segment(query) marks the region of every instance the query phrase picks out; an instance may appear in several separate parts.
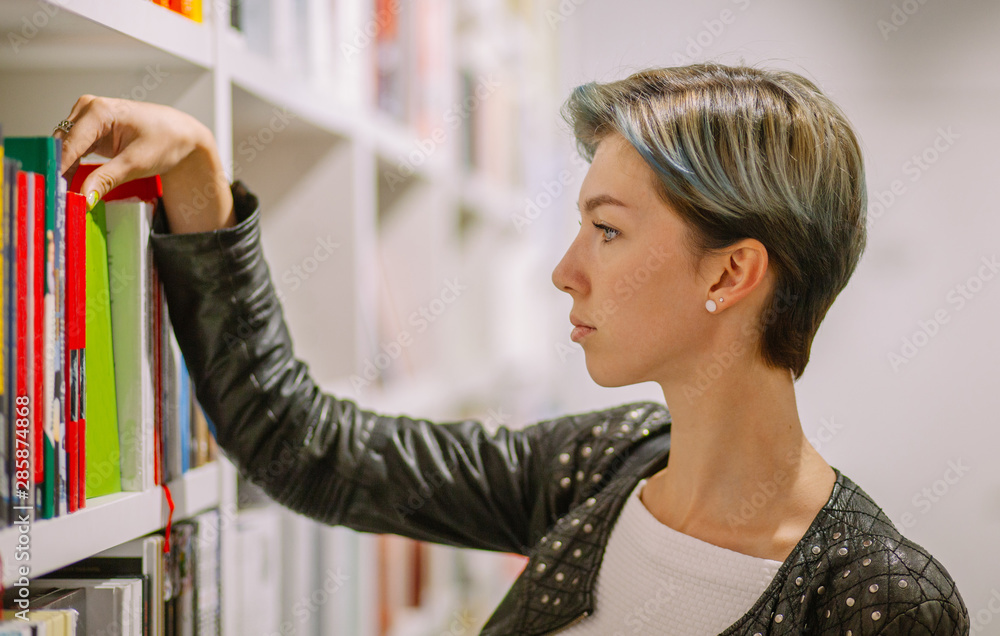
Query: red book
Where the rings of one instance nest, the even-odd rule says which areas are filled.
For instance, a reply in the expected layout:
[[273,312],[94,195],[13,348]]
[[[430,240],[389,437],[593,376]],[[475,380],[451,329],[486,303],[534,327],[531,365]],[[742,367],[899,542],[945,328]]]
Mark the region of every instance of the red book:
[[[106,202],[136,198],[145,201],[153,201],[162,196],[162,185],[159,175],[133,180],[115,187],[101,199]],[[85,178],[103,164],[80,164],[69,186],[69,191],[79,193]]]
[[154,382],[155,407],[154,442],[154,466],[155,482],[158,486],[164,483],[163,474],[164,447],[163,438],[163,374],[161,338],[161,304],[160,285],[156,268],[151,266],[152,281],[151,285],[152,299],[150,310],[152,314],[153,327],[152,331]]
[[[31,503],[37,501],[34,497],[34,487],[37,477],[37,471],[39,442],[36,436],[38,428],[35,419],[35,405],[33,401],[33,363],[34,357],[31,348],[33,341],[29,336],[32,331],[32,324],[29,320],[29,286],[34,277],[29,277],[28,239],[29,235],[29,211],[34,207],[29,204],[29,193],[33,192],[33,177],[26,172],[18,171],[16,183],[17,190],[16,231],[16,337],[17,343],[16,396],[28,398],[27,411],[24,415],[28,420],[27,444],[31,466],[30,474],[27,479],[16,478],[18,482],[27,486]],[[18,416],[23,416],[19,408]]]
[[86,494],[85,467],[85,396],[86,288],[86,201],[83,195],[69,191],[66,203],[66,355],[64,363],[66,387],[66,405],[68,472],[68,505],[71,512],[85,507]]
[[[162,383],[160,335],[161,329],[159,307],[163,301],[160,293],[158,277],[154,266],[150,268],[152,280],[149,284],[151,292],[150,303],[153,356],[154,406],[154,484],[163,484],[163,469],[161,464],[163,453],[163,434]],[[101,200],[108,202],[136,199],[149,202],[154,202],[163,195],[162,184],[159,174],[151,177],[136,179],[117,186],[105,195]],[[69,192],[79,193],[86,178],[102,164],[80,164],[69,186]],[[82,433],[79,438],[81,445],[84,439]],[[84,456],[81,452],[81,463]]]
[[33,422],[35,430],[35,479],[37,499],[40,509],[45,497],[45,488],[48,486],[45,481],[45,409],[44,405],[45,351],[45,323],[44,318],[46,251],[46,195],[44,175],[29,173],[29,189],[33,189],[34,224],[32,241],[33,245],[32,266],[33,279],[30,283],[33,296],[33,321],[30,337],[33,343],[33,395],[31,399],[31,407],[34,413]]

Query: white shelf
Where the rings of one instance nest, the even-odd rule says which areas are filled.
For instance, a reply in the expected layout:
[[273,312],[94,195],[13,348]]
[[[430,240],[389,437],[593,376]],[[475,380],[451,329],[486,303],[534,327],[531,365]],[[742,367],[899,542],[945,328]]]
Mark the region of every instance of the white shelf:
[[527,193],[520,190],[501,185],[481,174],[476,173],[466,176],[462,179],[459,191],[462,204],[474,210],[498,226],[513,228],[512,218],[517,212],[522,212]]
[[336,107],[333,96],[322,94],[309,85],[305,77],[283,69],[269,58],[248,48],[240,35],[231,28],[226,28],[219,49],[220,67],[229,77],[233,85],[333,135],[348,137],[356,127],[351,116]]
[[[15,547],[21,534],[18,525],[0,530],[0,554],[3,558],[3,584],[10,587],[17,578],[18,567],[25,565],[31,568],[29,577],[35,577],[48,573],[119,544],[156,531],[166,526],[169,509],[163,489],[158,487],[144,492],[124,492],[88,499],[85,509],[57,518],[31,521],[28,533],[30,540],[28,551],[30,559],[22,561],[15,560]],[[201,511],[217,506],[220,498],[218,461],[191,470],[182,477],[168,484],[175,506],[173,522],[190,517]]]
[[212,34],[208,24],[195,22],[146,0],[76,0],[51,3],[28,0],[3,0],[0,4],[0,29],[5,35],[5,45],[0,53],[0,67],[23,69],[136,69],[148,64],[162,64],[170,68],[193,65],[205,69],[213,67]]
[[[5,89],[0,105],[7,134],[39,134],[61,118],[79,95],[86,93],[119,97],[144,82],[148,64],[169,71],[142,100],[172,106],[190,113],[214,130],[226,165],[242,167],[248,187],[266,196],[268,236],[286,247],[286,259],[269,253],[274,278],[288,284],[285,314],[309,335],[296,342],[299,354],[320,357],[328,340],[339,339],[332,351],[349,366],[324,374],[345,379],[343,394],[383,414],[397,405],[405,412],[427,417],[454,411],[457,402],[475,404],[511,383],[507,374],[495,365],[451,378],[447,365],[425,383],[412,378],[386,388],[385,393],[358,391],[346,380],[377,350],[377,304],[372,296],[379,280],[375,258],[381,218],[431,220],[426,233],[436,241],[413,248],[432,272],[452,272],[460,258],[460,246],[446,232],[460,206],[476,211],[478,238],[491,238],[507,227],[525,193],[479,174],[465,175],[457,129],[428,150],[428,135],[374,108],[374,45],[361,46],[361,58],[345,57],[337,45],[324,57],[309,38],[326,32],[333,43],[351,41],[373,18],[370,0],[306,0],[305,4],[331,13],[326,30],[302,29],[318,64],[285,64],[279,47],[274,58],[249,46],[243,35],[230,27],[224,3],[202,2],[205,22],[196,23],[146,0],[0,0],[0,27],[8,40],[0,50],[0,83]],[[168,508],[162,488],[140,493],[119,493],[89,500],[85,509],[59,519],[31,520],[29,562],[14,559],[19,533],[17,526],[0,530],[4,585],[14,583],[18,566],[28,564],[32,579],[166,526]],[[177,521],[217,506],[225,513],[237,510],[236,468],[223,457],[170,484]],[[374,537],[352,538],[352,556],[326,554],[350,570],[350,591],[336,596],[353,610],[351,634],[375,635],[374,613],[366,610],[376,602]],[[222,634],[239,633],[240,571],[238,523],[226,523],[222,529]],[[443,101],[426,109],[444,111],[457,95],[457,72],[507,66],[511,42],[504,34],[499,56],[457,58],[450,42],[441,49],[449,80],[433,84]],[[394,628],[400,634],[414,634],[443,621],[455,611],[454,597],[434,595],[427,608],[401,619]],[[325,260],[313,279],[310,238],[344,232],[337,259]],[[324,310],[319,292],[334,302],[350,297],[354,314],[349,321]],[[311,334],[313,314],[345,327],[342,333]],[[495,20],[503,4],[489,0],[493,9],[472,21],[509,32]],[[348,280],[337,293],[311,286],[338,276]],[[33,22],[37,27],[16,50],[9,40]],[[281,572],[281,580],[306,585],[310,578]],[[452,30],[455,7],[447,7],[441,24]],[[328,625],[341,626],[344,611],[327,614]],[[451,585],[446,561],[440,561],[442,586]],[[243,144],[256,138],[255,155],[242,152]],[[491,39],[476,50],[499,46]]]
[[[442,184],[446,187],[452,187],[461,179],[456,169],[443,159],[443,149],[436,148],[428,154],[417,144],[421,141],[409,127],[378,111],[374,111],[366,115],[359,117],[356,124],[358,134],[362,135],[369,141],[375,152],[385,165],[392,166],[404,180],[415,177]],[[400,168],[404,160],[413,170],[412,175],[406,174]],[[419,160],[414,162],[409,156],[412,152]]]

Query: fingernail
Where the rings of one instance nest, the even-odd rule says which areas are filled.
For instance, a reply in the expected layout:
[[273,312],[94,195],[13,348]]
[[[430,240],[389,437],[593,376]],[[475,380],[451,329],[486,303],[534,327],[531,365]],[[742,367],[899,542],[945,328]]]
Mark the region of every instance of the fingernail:
[[97,191],[91,191],[87,196],[87,211],[92,210],[96,205],[98,201],[98,195]]

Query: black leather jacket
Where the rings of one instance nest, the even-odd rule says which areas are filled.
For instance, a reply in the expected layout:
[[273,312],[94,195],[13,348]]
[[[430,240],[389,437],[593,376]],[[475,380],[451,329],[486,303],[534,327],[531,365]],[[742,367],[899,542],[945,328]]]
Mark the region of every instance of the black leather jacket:
[[[296,358],[260,247],[257,200],[238,183],[233,186],[238,226],[202,234],[170,235],[161,209],[156,215],[151,241],[175,332],[218,443],[239,470],[285,506],[320,521],[368,532],[393,533],[430,542],[528,555],[528,563],[481,633],[533,635],[556,633],[594,611],[594,583],[613,523],[636,483],[665,467],[670,445],[670,414],[663,404],[644,402],[543,421],[516,431],[503,427],[491,434],[476,420],[433,423],[422,419],[382,416],[322,392],[314,383],[305,364]],[[861,635],[929,634],[947,636],[969,634],[969,613],[949,573],[927,551],[901,535],[871,497],[839,471],[831,497],[753,608],[723,633],[755,636],[784,634]]]

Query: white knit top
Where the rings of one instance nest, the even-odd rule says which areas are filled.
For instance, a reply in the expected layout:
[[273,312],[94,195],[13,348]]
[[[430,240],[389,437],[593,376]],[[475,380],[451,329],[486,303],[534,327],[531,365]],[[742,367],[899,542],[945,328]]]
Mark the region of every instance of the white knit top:
[[658,521],[643,504],[639,496],[647,480],[641,480],[630,495],[613,527],[595,584],[595,602],[593,614],[560,633],[560,636],[613,636],[636,635],[717,636],[747,612],[770,584],[782,562],[747,555],[711,544],[677,531]]

